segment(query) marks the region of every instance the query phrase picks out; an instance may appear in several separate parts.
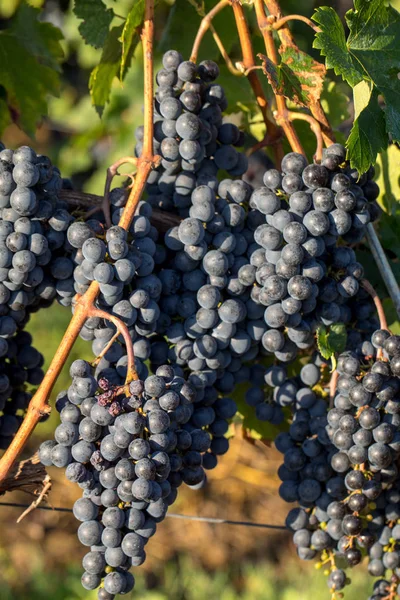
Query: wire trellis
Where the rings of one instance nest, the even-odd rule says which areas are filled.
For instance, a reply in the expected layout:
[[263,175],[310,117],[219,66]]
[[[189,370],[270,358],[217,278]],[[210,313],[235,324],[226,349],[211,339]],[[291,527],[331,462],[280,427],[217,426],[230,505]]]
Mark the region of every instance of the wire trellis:
[[390,296],[393,302],[397,314],[400,319],[400,289],[379,239],[372,224],[370,222],[367,226],[366,231],[367,239],[374,259]]
[[[166,517],[185,520],[209,523],[212,524],[221,524],[259,528],[278,530],[286,530],[286,527],[282,525],[278,525],[247,521],[238,521],[229,519],[225,519],[209,517],[204,517],[193,515],[187,515],[176,513],[167,513]],[[72,509],[64,507],[52,507],[39,505],[34,509],[56,512],[73,513]],[[4,502],[0,502],[0,506],[4,506],[18,508],[29,508],[31,504]]]

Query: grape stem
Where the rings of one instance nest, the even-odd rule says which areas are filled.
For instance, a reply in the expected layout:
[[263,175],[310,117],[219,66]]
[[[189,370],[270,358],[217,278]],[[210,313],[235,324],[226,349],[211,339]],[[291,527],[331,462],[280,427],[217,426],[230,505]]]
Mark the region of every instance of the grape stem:
[[332,372],[331,378],[329,384],[329,408],[333,408],[334,404],[334,400],[339,376],[339,374],[337,370],[336,370]]
[[101,206],[105,219],[107,228],[111,227],[112,224],[111,219],[110,205],[109,196],[112,182],[115,176],[119,174],[117,169],[124,164],[129,163],[137,167],[137,158],[131,157],[128,156],[120,159],[117,161],[107,169],[107,172],[105,184],[104,194]]
[[300,112],[288,111],[288,117],[290,121],[299,120],[303,120],[309,123],[311,131],[313,132],[316,138],[317,144],[316,151],[314,155],[314,160],[318,162],[322,161],[323,141],[322,132],[320,124],[314,117],[306,113]]
[[[369,293],[374,302],[377,311],[380,324],[380,328],[389,331],[386,317],[382,303],[377,293],[374,288],[368,280],[362,279],[360,283],[363,288]],[[383,357],[383,349],[379,348],[377,352],[377,358],[380,359]]]
[[[90,213],[94,214],[102,209],[101,205],[103,200],[103,196],[73,190],[65,189],[59,193],[59,198],[65,201],[69,206],[82,209],[89,208],[90,210],[84,213],[86,219]],[[156,227],[159,232],[165,232],[172,227],[179,226],[181,219],[178,215],[173,214],[153,207],[150,219],[151,223]]]
[[110,349],[112,346],[117,340],[121,333],[118,329],[116,332],[105,346],[103,349],[91,363],[93,367],[98,365],[101,360]]
[[[285,96],[275,93],[277,110],[275,116],[277,122],[282,128],[293,151],[297,152],[305,156],[305,152],[298,136],[289,118],[289,114],[287,109]],[[258,26],[262,34],[264,41],[266,53],[270,61],[276,65],[278,64],[278,58],[275,43],[272,35],[269,21],[265,13],[263,0],[255,0],[254,2]]]
[[31,512],[37,508],[46,497],[52,486],[52,481],[49,475],[47,474],[45,479],[43,482],[43,486],[38,496],[29,506],[18,518],[16,522],[19,524],[24,518],[26,516]]
[[89,312],[89,317],[98,317],[111,322],[115,325],[119,334],[123,336],[126,347],[127,357],[128,359],[127,372],[125,384],[129,384],[133,380],[138,380],[139,378],[135,368],[135,362],[132,342],[127,325],[114,315],[110,314],[103,310],[92,307]]
[[207,15],[196,3],[196,9],[202,18],[192,49],[190,59],[193,63],[197,62],[200,46],[204,36],[207,31],[210,30],[213,36],[215,42],[221,54],[224,59],[229,70],[233,75],[238,76],[243,74],[240,70],[235,67],[230,58],[212,22],[213,18],[224,8],[230,5],[230,0],[220,0]]
[[[94,304],[100,291],[98,282],[93,281],[84,295],[78,298],[72,318],[41,384],[32,398],[29,405],[24,420],[10,445],[0,460],[0,483],[4,480],[19,454],[42,416],[49,414],[51,410],[48,400],[55,383],[86,320],[94,309]],[[144,71],[144,135],[142,156],[137,160],[137,175],[119,223],[127,231],[133,219],[137,205],[142,195],[150,172],[161,160],[159,156],[154,156],[153,149],[153,43],[154,35],[154,0],[146,0],[144,22],[141,34],[143,49]],[[126,351],[129,352],[129,344]]]
[[259,77],[256,71],[253,67],[256,66],[251,40],[250,33],[242,5],[239,0],[231,0],[231,4],[233,10],[239,37],[242,53],[242,63],[244,71],[253,90],[266,127],[266,134],[263,142],[263,146],[271,145],[273,148],[275,163],[279,167],[284,155],[281,130],[279,126],[270,119],[268,113],[268,103]]
[[321,30],[318,26],[314,24],[312,20],[305,16],[297,14],[293,14],[278,18],[272,15],[268,18],[271,23],[271,28],[275,30],[279,30],[280,29],[289,22],[295,20],[303,22],[313,29],[317,33],[321,31]]
[[[328,146],[335,142],[335,138],[333,134],[331,126],[322,107],[320,100],[315,100],[310,103],[310,110],[315,119],[320,123],[323,139],[326,146]],[[297,49],[297,45],[295,43],[287,23],[288,22],[282,24],[277,30],[279,38],[283,47],[291,46]],[[269,17],[267,19],[275,18],[279,22],[282,18],[282,12],[278,0],[263,0],[269,13]]]

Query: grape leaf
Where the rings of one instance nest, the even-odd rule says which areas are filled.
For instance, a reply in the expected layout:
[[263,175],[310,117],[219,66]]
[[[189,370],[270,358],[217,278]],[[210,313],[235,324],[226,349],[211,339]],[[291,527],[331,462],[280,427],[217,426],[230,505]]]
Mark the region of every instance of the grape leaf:
[[349,117],[349,96],[342,90],[347,84],[335,82],[325,78],[323,89],[321,96],[321,103],[325,113],[326,114],[330,124],[334,127],[338,127],[342,125],[345,120]]
[[347,338],[346,327],[344,323],[335,323],[330,326],[329,330],[328,339],[329,345],[332,351],[339,354],[345,350]]
[[112,84],[115,77],[119,75],[122,55],[122,45],[120,40],[123,29],[123,25],[117,27],[113,27],[108,34],[99,64],[93,70],[90,77],[89,84],[90,93],[92,98],[92,102],[96,108],[97,112],[101,115],[105,105],[109,100]]
[[332,363],[332,371],[336,369],[336,354],[339,354],[344,351],[346,344],[347,337],[346,328],[343,323],[337,323],[330,326],[328,330],[324,325],[320,325],[317,330],[317,343],[318,349],[322,356],[327,360],[331,359]]
[[385,124],[385,116],[378,102],[378,94],[375,88],[368,82],[362,81],[354,87],[355,120],[347,141],[346,146],[349,152],[351,166],[356,168],[361,172],[366,172],[371,164],[375,162],[378,153],[385,149],[387,145],[387,136]]
[[313,47],[319,49],[321,53],[326,59],[326,67],[334,69],[335,74],[340,75],[353,87],[363,79],[364,75],[361,67],[349,51],[347,46],[344,28],[337,13],[332,7],[325,6],[317,9],[312,18],[319,26],[321,30],[315,37]]
[[281,61],[287,68],[291,70],[293,74],[299,82],[302,92],[302,98],[305,105],[308,106],[312,103],[320,99],[326,70],[325,66],[315,60],[308,54],[300,50],[296,46],[286,45],[282,45],[279,51],[281,57]]
[[386,104],[386,113],[387,129],[396,141],[400,139],[400,109],[399,105],[400,89],[400,82],[398,75],[400,68],[400,14],[384,0],[371,0],[367,2],[363,0],[355,0],[354,4],[355,8],[346,13],[346,19],[350,32],[347,43],[351,53],[359,62],[364,70],[384,97]]
[[323,325],[320,325],[317,330],[317,343],[318,349],[323,358],[327,360],[332,356],[332,351],[329,345],[327,328]]
[[[191,2],[186,1],[182,2],[176,1],[169,12],[168,18],[160,41],[158,47],[159,51],[164,52],[171,48],[175,48],[177,39],[179,41],[179,50],[185,58],[190,56],[193,42],[200,24],[201,20]],[[209,51],[211,51],[210,58],[215,58],[218,54],[218,50],[215,45],[210,44]]]
[[64,55],[60,42],[63,36],[61,31],[50,23],[38,21],[37,18],[40,12],[39,10],[23,2],[21,4],[10,29],[23,46],[43,64],[57,71],[61,71],[60,62]]
[[[317,33],[314,44],[326,58],[326,67],[334,69],[336,74],[340,75],[353,87],[363,80],[371,81],[375,85],[377,93],[384,97],[385,105],[386,130],[395,142],[400,140],[400,81],[398,75],[400,71],[400,14],[384,0],[355,0],[354,9],[347,12],[345,16],[350,32],[346,41],[344,28],[334,9],[330,7],[320,7],[312,17],[320,26],[321,32]],[[372,146],[378,146],[384,140],[381,131],[375,132],[376,138]],[[371,154],[371,149],[366,148],[364,144],[359,144],[358,156],[362,153]],[[377,127],[377,112],[372,108],[374,127]],[[380,116],[378,122],[380,131],[382,120]],[[360,168],[358,160],[353,163]],[[363,165],[368,161],[364,158]],[[372,96],[371,101],[376,102]]]
[[133,49],[135,44],[138,40],[139,35],[137,31],[143,20],[144,16],[145,0],[137,0],[128,15],[122,32],[121,43],[122,41],[122,53],[120,69],[120,79],[122,80],[125,75],[131,59]]
[[74,12],[77,17],[82,20],[78,28],[82,36],[86,43],[96,48],[100,48],[104,46],[114,14],[113,9],[107,9],[102,0],[75,0],[74,7]]
[[[4,130],[11,122],[11,117],[5,98],[0,97],[0,132],[4,131]],[[0,87],[0,92],[1,92],[5,89],[1,87]]]
[[268,57],[262,54],[258,54],[258,56],[262,61],[263,72],[267,77],[268,81],[273,89],[274,93],[278,95],[283,95],[299,105],[306,106],[307,102],[307,92],[303,92],[300,81],[294,73],[286,64],[282,63],[278,65],[274,64]]
[[58,62],[63,54],[59,41],[62,37],[61,32],[51,24],[38,22],[37,17],[40,11],[22,2],[10,27],[0,31],[0,85],[4,90],[0,107],[0,125],[3,126],[11,120],[15,122],[29,134],[33,134],[37,123],[43,115],[47,114],[47,94],[57,96],[59,92],[59,67]]

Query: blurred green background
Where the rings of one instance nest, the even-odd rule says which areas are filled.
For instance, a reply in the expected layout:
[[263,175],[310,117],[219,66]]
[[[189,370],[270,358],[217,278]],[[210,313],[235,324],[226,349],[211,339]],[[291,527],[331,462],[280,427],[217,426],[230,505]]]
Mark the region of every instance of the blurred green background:
[[[204,600],[214,598],[222,600],[301,600],[330,598],[323,572],[297,559],[290,537],[286,532],[166,519],[148,546],[148,561],[134,572],[137,583],[132,597],[144,600]],[[49,99],[47,116],[38,127],[33,140],[14,125],[8,127],[2,137],[5,144],[13,148],[24,143],[33,145],[37,152],[48,154],[65,177],[71,177],[76,188],[100,194],[103,190],[105,170],[116,159],[133,152],[135,129],[142,121],[143,72],[140,46],[136,50],[131,67],[123,84],[115,80],[110,101],[101,120],[92,104],[88,89],[89,74],[98,62],[101,51],[83,44],[70,0],[32,0],[31,4],[41,9],[41,18],[59,27],[64,35],[60,97]],[[35,511],[19,524],[15,523],[21,509],[0,507],[0,600],[95,600],[95,593],[85,592],[80,585],[80,562],[85,551],[76,539],[77,524],[69,514]],[[283,524],[288,508],[277,496],[278,480],[276,474],[281,459],[276,451],[258,442],[250,445],[239,433],[232,442],[230,452],[223,457],[216,471],[210,474],[208,487],[198,492],[182,488],[173,510],[178,513]],[[156,16],[156,67],[164,50],[174,47],[188,58],[200,17],[189,0],[159,0]],[[70,311],[55,304],[51,309],[34,314],[27,328],[32,332],[35,346],[45,355],[47,367],[69,321]],[[263,135],[247,79],[233,78],[221,64],[221,80],[236,118],[258,138]],[[323,96],[324,107],[342,139],[349,128],[351,107],[345,86],[328,83]],[[388,151],[395,154],[389,185],[383,185],[383,201],[391,218],[384,223],[388,249],[398,232],[396,193],[399,189],[398,148]],[[54,483],[49,499],[53,506],[71,507],[79,492],[57,470],[49,469]],[[231,12],[227,10],[216,19],[215,26],[234,61],[241,57]],[[367,600],[371,583],[363,569],[357,569],[351,589],[345,593],[346,600]],[[90,344],[78,340],[51,397],[68,385],[68,365],[77,357],[91,359]],[[25,455],[35,452],[40,442],[50,437],[58,418],[54,412],[50,419],[38,427],[29,442]],[[285,14],[297,12],[310,16],[320,1],[314,0],[282,0]],[[7,29],[19,5],[19,0],[0,0],[0,29]],[[299,46],[311,52],[312,35],[303,23],[294,23],[294,29]],[[218,51],[211,37],[206,35],[199,58],[218,58]],[[124,17],[132,4],[132,0],[105,1]],[[262,52],[262,41],[249,10],[254,50]],[[312,156],[313,138],[301,122],[297,128]],[[29,502],[31,498],[19,492],[6,495],[6,501]],[[352,4],[347,0],[327,3],[343,14]],[[398,259],[395,247],[390,257],[398,269]],[[371,272],[369,276],[379,284],[377,272]],[[205,0],[205,8],[215,5],[214,0]]]

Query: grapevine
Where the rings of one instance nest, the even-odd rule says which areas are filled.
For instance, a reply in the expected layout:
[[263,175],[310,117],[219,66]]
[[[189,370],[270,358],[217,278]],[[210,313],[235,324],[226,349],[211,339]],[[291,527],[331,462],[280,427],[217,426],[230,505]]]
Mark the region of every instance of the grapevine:
[[[370,600],[400,597],[400,482],[398,468],[400,449],[400,336],[394,335],[379,281],[369,281],[370,265],[364,254],[368,243],[397,311],[400,291],[376,232],[388,225],[375,168],[377,157],[398,144],[396,84],[383,78],[396,67],[382,57],[400,37],[398,13],[380,0],[373,1],[377,14],[357,0],[347,15],[348,39],[338,16],[331,7],[319,7],[313,15],[284,15],[277,0],[255,0],[248,8],[238,0],[221,0],[209,8],[190,0],[201,21],[188,57],[175,48],[164,51],[159,70],[154,74],[156,10],[154,0],[132,5],[121,31],[118,76],[122,81],[128,69],[135,37],[139,32],[143,65],[143,124],[136,128],[134,151],[107,167],[102,197],[78,191],[50,160],[25,144],[13,150],[0,143],[0,450],[0,490],[11,488],[17,462],[36,426],[51,414],[51,394],[78,336],[91,344],[93,360],[73,360],[68,387],[54,401],[59,420],[52,437],[38,447],[40,465],[65,469],[65,477],[83,491],[73,507],[79,541],[84,547],[82,586],[104,600],[132,592],[136,582],[130,569],[144,564],[147,545],[185,484],[195,490],[206,488],[208,471],[218,468],[218,459],[229,451],[232,423],[241,423],[249,438],[244,408],[256,430],[267,431],[283,459],[278,471],[280,500],[297,505],[288,510],[286,524],[299,557],[325,569],[331,600],[340,598],[350,580],[346,570],[367,559],[370,576],[377,577]],[[46,372],[43,357],[25,328],[32,313],[46,309],[55,301],[72,312],[70,322]],[[354,90],[354,121],[347,138],[337,141],[323,104],[324,77],[330,68]],[[110,14],[101,1],[101,32],[78,0],[75,9],[84,39],[104,52],[90,79],[92,100],[98,110],[106,105],[101,68],[110,58]],[[222,82],[225,66],[231,78],[247,80],[259,126],[256,140],[235,117]],[[291,27],[295,22],[311,31],[324,64],[298,48]],[[226,11],[234,18],[238,41],[236,61],[215,23]],[[207,34],[214,40],[221,58],[200,60]],[[55,47],[55,33],[38,22],[44,53]],[[360,49],[371,37],[377,35],[376,58],[365,56]],[[6,119],[18,113],[6,81],[0,81],[9,97]],[[48,478],[34,507],[49,494]],[[37,69],[52,61],[38,53]],[[123,186],[112,186],[120,174],[127,178]]]

